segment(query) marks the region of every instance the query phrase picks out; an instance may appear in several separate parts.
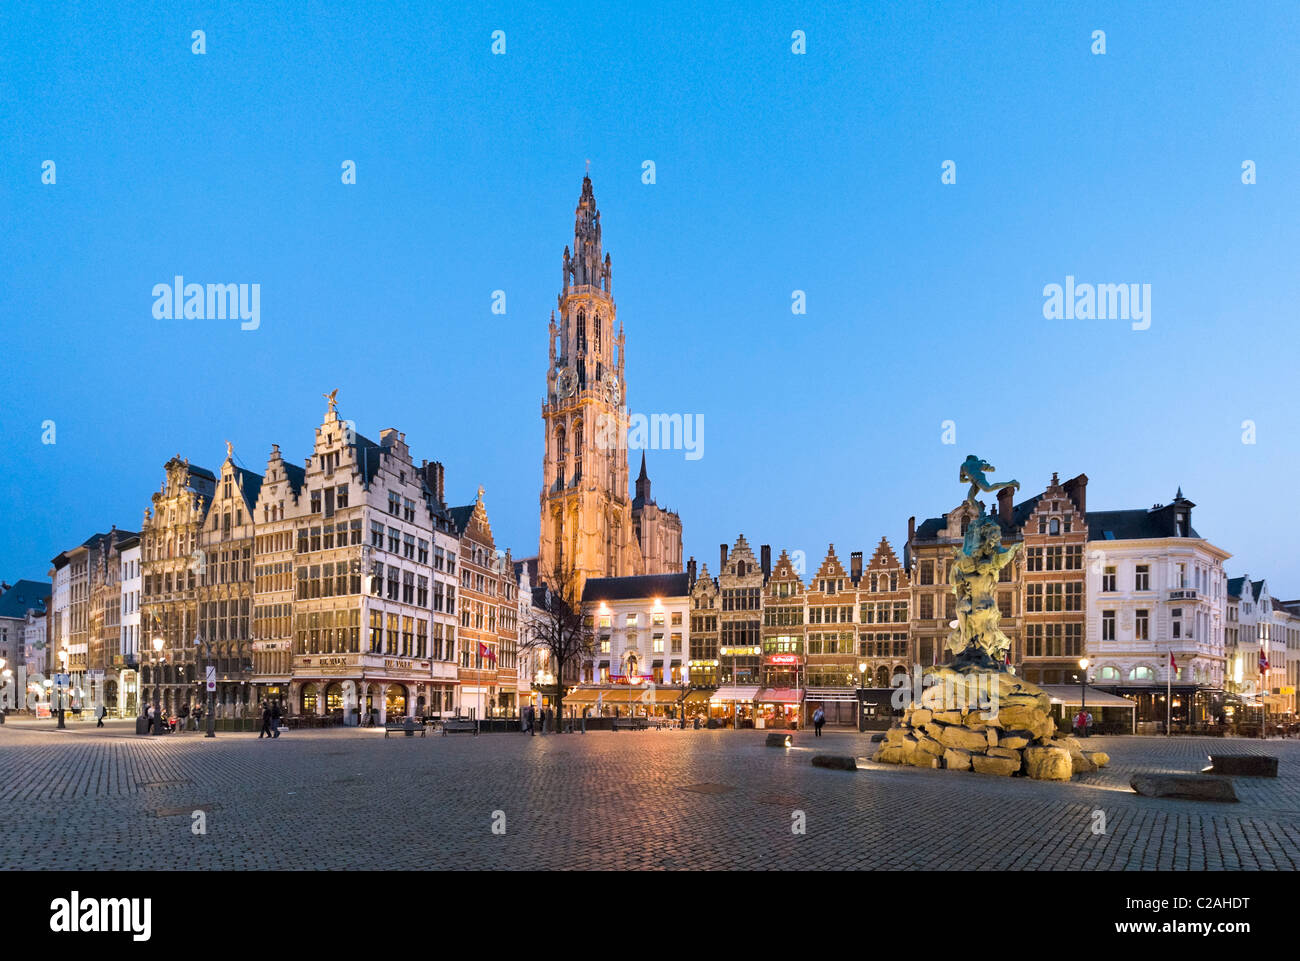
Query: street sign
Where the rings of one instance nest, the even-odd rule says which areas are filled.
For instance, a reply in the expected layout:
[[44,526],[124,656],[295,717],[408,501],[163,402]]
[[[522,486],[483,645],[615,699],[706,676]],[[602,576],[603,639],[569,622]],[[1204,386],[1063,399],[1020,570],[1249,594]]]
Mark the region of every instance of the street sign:
[[207,691],[212,692],[216,690],[216,669],[213,665],[206,667],[206,687]]

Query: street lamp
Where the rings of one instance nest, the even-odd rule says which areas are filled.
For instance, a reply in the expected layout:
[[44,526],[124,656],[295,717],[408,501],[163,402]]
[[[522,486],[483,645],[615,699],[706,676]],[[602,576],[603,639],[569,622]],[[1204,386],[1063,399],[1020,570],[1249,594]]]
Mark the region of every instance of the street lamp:
[[[60,684],[59,689],[59,703],[57,723],[57,728],[62,729],[66,729],[64,706],[63,688]],[[65,647],[58,652],[58,657],[61,663],[61,674],[66,674],[68,666],[69,654]]]
[[1078,662],[1081,669],[1081,711],[1085,717],[1084,734],[1088,734],[1086,722],[1086,691],[1087,669],[1090,663],[1088,657],[1083,657]]
[[859,688],[865,688],[865,675],[868,665],[864,662],[858,664],[859,678]]
[[155,696],[154,703],[155,713],[152,734],[157,735],[161,733],[160,679],[158,672],[158,666],[164,642],[160,636],[155,636],[152,642],[154,652],[153,661],[153,671],[155,683]]
[[0,656],[0,675],[4,678],[3,683],[4,693],[0,697],[0,724],[4,724],[8,695],[8,690],[13,674],[12,670],[7,668],[7,660]]
[[[204,685],[207,689],[207,701],[205,738],[215,738],[214,723],[214,685],[209,685],[205,676]],[[202,642],[205,646],[205,655],[208,669],[212,669],[211,642],[206,638],[202,640],[196,635],[195,640],[196,647]]]

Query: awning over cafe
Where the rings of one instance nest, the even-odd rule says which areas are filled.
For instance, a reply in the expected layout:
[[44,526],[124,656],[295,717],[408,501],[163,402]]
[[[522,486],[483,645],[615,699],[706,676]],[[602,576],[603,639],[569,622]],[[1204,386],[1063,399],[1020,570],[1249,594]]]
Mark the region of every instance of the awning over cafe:
[[796,704],[802,702],[803,691],[799,689],[785,688],[768,688],[761,690],[757,698],[759,703],[786,704]]
[[564,705],[592,705],[619,706],[652,704],[656,705],[673,704],[680,700],[683,692],[681,688],[649,685],[618,685],[606,687],[581,688],[565,696]]
[[710,697],[710,701],[747,702],[754,702],[760,689],[756,686],[738,686],[730,685],[718,688]]
[[714,691],[710,689],[696,689],[689,692],[683,699],[683,703],[695,704],[708,702],[713,695]]
[[[1052,704],[1070,707],[1081,706],[1085,700],[1078,685],[1040,685],[1042,690],[1047,693]],[[1135,710],[1137,705],[1134,700],[1088,687],[1086,701],[1087,706],[1100,708],[1107,707],[1121,708]]]
[[840,702],[856,702],[858,698],[855,689],[849,688],[809,687],[806,691],[805,700],[809,702],[821,702],[825,703]]

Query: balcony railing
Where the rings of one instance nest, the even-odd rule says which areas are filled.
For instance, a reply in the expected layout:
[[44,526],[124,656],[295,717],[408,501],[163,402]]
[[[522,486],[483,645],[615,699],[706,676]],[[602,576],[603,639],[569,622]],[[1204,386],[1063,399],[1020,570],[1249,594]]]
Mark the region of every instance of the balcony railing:
[[1173,602],[1173,601],[1192,602],[1199,600],[1199,592],[1193,588],[1169,589],[1167,600]]

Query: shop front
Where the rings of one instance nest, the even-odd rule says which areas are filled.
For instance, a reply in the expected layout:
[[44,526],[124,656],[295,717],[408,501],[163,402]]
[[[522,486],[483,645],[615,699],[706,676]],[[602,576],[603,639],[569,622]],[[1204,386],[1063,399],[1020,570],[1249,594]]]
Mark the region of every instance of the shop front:
[[610,684],[606,685],[583,685],[563,697],[564,713],[571,717],[621,717],[638,716],[676,719],[681,717],[681,702],[686,692],[684,688],[673,686]]
[[681,704],[684,715],[689,725],[699,722],[700,726],[706,726],[710,716],[710,699],[716,691],[712,688],[692,688],[684,697]]
[[1072,729],[1075,716],[1084,708],[1093,716],[1092,732],[1100,734],[1126,734],[1135,733],[1137,729],[1136,713],[1137,705],[1132,699],[1108,693],[1089,686],[1085,694],[1079,685],[1041,685],[1043,691],[1048,694],[1052,705],[1052,712],[1062,730]]
[[1175,684],[1170,688],[1156,684],[1148,686],[1124,685],[1097,685],[1096,690],[1126,698],[1134,703],[1136,734],[1164,733],[1167,719],[1173,733],[1185,733],[1193,730],[1227,728],[1227,694],[1222,690]]
[[857,689],[850,687],[810,687],[806,689],[803,706],[803,720],[806,725],[811,725],[813,715],[819,707],[823,710],[826,725],[832,727],[858,727],[859,701]]
[[800,722],[803,694],[802,690],[795,688],[765,688],[760,691],[757,697],[756,726],[765,729],[796,729],[801,726]]
[[709,697],[709,726],[726,727],[741,729],[755,727],[756,703],[760,688],[756,685],[743,686],[731,685],[723,685]]

